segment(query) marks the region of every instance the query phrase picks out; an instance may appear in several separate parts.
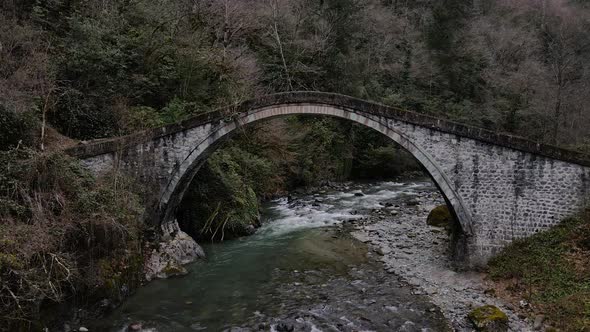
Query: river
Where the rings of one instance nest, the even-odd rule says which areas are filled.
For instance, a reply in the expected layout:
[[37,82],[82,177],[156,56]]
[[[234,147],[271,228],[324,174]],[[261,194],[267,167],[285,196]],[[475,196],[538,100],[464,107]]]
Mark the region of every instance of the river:
[[434,185],[426,180],[405,183],[387,182],[368,184],[354,183],[334,189],[274,200],[265,204],[262,213],[263,226],[252,236],[216,244],[203,244],[208,259],[186,266],[190,273],[185,277],[154,281],[141,288],[117,309],[106,317],[90,326],[90,331],[124,331],[131,322],[141,322],[145,331],[439,331],[445,331],[448,325],[441,313],[425,296],[412,294],[409,288],[394,275],[387,273],[365,245],[349,236],[357,221],[363,220],[370,211],[388,205],[412,199],[417,191],[436,191]]

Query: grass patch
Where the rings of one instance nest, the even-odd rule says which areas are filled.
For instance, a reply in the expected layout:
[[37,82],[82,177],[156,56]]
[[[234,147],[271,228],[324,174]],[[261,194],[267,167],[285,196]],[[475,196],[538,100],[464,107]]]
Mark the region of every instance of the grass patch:
[[506,289],[513,296],[526,300],[531,304],[535,311],[542,312],[553,326],[566,331],[590,331],[590,211],[586,211],[578,217],[566,219],[560,224],[546,231],[525,239],[515,241],[489,262],[488,271],[492,280],[501,281],[508,285]]

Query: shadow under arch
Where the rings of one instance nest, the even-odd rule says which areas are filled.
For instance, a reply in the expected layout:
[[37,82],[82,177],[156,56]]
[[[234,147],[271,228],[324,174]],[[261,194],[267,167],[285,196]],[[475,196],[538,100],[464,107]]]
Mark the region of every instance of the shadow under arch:
[[[320,103],[290,104],[282,104],[265,106],[240,113],[231,121],[221,121],[218,126],[211,126],[209,134],[196,146],[192,148],[187,156],[174,170],[158,202],[158,210],[157,217],[161,225],[174,220],[176,210],[193,178],[208,157],[224,142],[232,135],[238,133],[241,127],[259,121],[276,117],[303,114],[328,116],[350,120],[377,131],[401,146],[417,159],[439,189],[461,228],[462,235],[466,237],[473,235],[472,220],[469,212],[460,198],[451,186],[451,182],[431,155],[424,150],[405,135],[390,126],[378,117],[341,106]],[[461,252],[460,248],[455,250]]]

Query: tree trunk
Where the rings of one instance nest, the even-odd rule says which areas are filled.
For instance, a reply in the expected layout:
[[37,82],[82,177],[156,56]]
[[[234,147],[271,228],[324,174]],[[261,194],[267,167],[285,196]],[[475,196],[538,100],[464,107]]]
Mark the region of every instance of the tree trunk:
[[558,83],[557,92],[555,105],[554,109],[553,122],[552,136],[551,143],[556,145],[557,143],[557,139],[559,127],[559,122],[561,117],[562,91],[562,84],[560,79],[559,78]]

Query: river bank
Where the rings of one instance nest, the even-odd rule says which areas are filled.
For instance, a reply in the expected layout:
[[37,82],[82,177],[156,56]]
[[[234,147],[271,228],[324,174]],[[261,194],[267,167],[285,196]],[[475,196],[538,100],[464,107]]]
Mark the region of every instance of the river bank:
[[[185,267],[190,273],[184,277],[153,281],[141,288],[111,314],[86,326],[91,331],[122,331],[135,322],[140,322],[146,331],[191,331],[204,329],[218,331],[283,331],[445,331],[450,331],[450,327],[440,311],[425,294],[414,294],[408,284],[386,271],[373,251],[349,234],[355,230],[355,222],[364,219],[387,197],[402,196],[411,201],[410,193],[427,184],[386,182],[362,185],[353,183],[335,184],[309,192],[274,200],[263,208],[263,225],[254,235],[221,243],[202,244],[207,257]],[[365,194],[359,194],[357,186],[363,186]]]
[[510,331],[533,331],[533,322],[519,317],[513,306],[495,297],[490,295],[490,285],[485,279],[485,274],[473,271],[457,271],[453,269],[450,257],[450,239],[444,229],[428,226],[425,222],[430,211],[436,206],[445,203],[439,192],[419,192],[409,203],[395,199],[383,203],[391,206],[373,210],[369,217],[355,222],[355,229],[351,234],[358,240],[368,245],[378,256],[377,260],[382,261],[387,272],[397,276],[412,287],[412,293],[418,295],[427,295],[436,306],[438,306],[455,331],[472,331],[473,327],[466,316],[474,308],[489,304],[497,306],[508,315]]
[[263,212],[264,224],[254,235],[221,243],[203,244],[207,257],[185,267],[190,273],[185,277],[153,281],[140,289],[112,313],[86,326],[92,331],[123,331],[134,323],[141,322],[144,331],[180,331],[213,330],[241,332],[259,330],[288,331],[473,331],[466,315],[475,307],[492,304],[502,309],[509,317],[510,331],[532,331],[532,322],[520,318],[509,305],[490,295],[483,273],[454,271],[451,263],[449,236],[444,229],[427,226],[426,218],[431,209],[444,202],[436,187],[428,180],[420,179],[400,181],[398,182],[364,183],[330,183],[269,202]]

